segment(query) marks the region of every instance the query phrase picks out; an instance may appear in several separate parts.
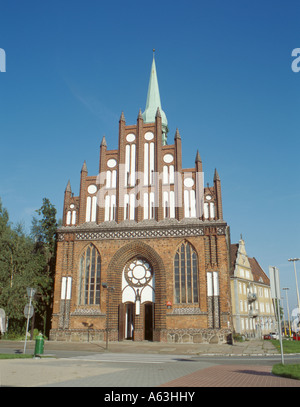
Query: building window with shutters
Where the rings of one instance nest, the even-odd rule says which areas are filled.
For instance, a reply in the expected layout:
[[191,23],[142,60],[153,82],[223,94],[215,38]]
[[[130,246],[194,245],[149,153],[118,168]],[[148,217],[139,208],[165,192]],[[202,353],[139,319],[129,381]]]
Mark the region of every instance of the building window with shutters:
[[186,242],[181,244],[177,251],[175,255],[174,262],[174,272],[175,294],[175,303],[179,304],[182,303],[186,304],[187,303],[198,303],[198,276],[197,255],[193,247],[188,243]]
[[91,305],[100,304],[100,295],[101,267],[101,263],[100,256],[94,245],[90,244],[86,249],[82,255],[80,259],[80,271],[79,302],[80,305]]

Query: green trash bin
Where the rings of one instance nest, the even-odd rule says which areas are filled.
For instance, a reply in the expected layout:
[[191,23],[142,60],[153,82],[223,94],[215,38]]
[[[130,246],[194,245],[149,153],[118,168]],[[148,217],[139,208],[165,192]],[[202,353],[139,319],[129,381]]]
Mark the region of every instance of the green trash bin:
[[34,355],[40,355],[44,353],[44,338],[42,334],[41,333],[36,337],[35,342],[35,348]]

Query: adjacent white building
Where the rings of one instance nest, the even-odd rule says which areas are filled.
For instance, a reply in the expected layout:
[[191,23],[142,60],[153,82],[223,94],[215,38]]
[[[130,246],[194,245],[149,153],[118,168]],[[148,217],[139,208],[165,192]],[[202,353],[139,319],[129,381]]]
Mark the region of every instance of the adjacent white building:
[[231,244],[231,286],[232,308],[232,313],[234,332],[245,336],[249,338],[258,337],[276,330],[276,322],[270,290],[270,280],[261,267],[255,258],[248,257],[245,247],[245,241],[241,238],[238,244]]

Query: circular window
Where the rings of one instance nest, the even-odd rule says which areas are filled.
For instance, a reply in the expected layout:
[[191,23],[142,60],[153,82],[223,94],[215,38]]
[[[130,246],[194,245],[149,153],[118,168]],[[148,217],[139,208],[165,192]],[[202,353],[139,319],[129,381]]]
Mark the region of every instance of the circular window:
[[135,134],[131,133],[126,136],[126,140],[129,142],[133,142],[135,139]]
[[153,139],[154,138],[154,134],[151,132],[147,132],[147,134],[146,132],[144,136],[145,138],[145,139],[149,141]]
[[167,163],[171,163],[173,160],[173,155],[171,154],[166,154],[163,158],[164,162]]
[[107,162],[107,166],[110,168],[112,168],[116,166],[117,162],[115,159],[109,159]]
[[152,271],[150,266],[149,263],[142,259],[135,259],[130,262],[125,268],[125,273],[124,273],[126,281],[131,285],[135,286],[136,287],[140,287],[144,286],[148,284],[152,278]]
[[192,187],[194,184],[194,180],[191,178],[185,178],[184,181],[184,185],[187,187]]
[[92,194],[96,193],[97,189],[96,185],[89,185],[88,188],[88,193]]
[[72,204],[70,206],[71,209],[75,208],[75,206],[76,205]]

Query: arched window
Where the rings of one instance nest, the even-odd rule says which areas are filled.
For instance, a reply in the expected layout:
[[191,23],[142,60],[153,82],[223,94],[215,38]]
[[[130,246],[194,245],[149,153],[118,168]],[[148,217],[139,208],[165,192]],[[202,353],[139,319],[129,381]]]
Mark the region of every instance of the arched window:
[[90,244],[86,249],[82,255],[80,259],[80,285],[79,300],[79,304],[84,305],[91,305],[100,304],[100,292],[101,270],[101,263],[100,256],[94,245]]
[[175,293],[175,303],[198,303],[198,276],[197,255],[195,251],[191,245],[187,242],[184,242],[178,249],[175,255],[174,262],[174,271]]
[[125,181],[124,185],[127,186],[135,186],[136,178],[135,168],[136,164],[136,145],[134,144],[127,144],[125,148]]

